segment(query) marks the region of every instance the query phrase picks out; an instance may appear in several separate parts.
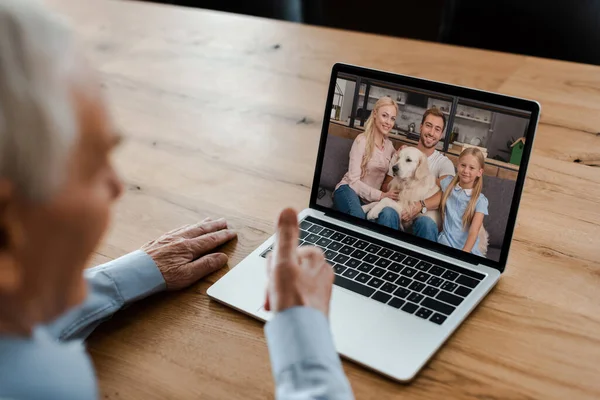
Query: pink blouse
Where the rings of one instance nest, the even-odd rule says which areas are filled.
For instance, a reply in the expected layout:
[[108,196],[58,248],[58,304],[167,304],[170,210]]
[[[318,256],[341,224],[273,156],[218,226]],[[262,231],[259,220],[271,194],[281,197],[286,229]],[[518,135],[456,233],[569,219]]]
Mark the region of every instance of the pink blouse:
[[355,139],[352,146],[349,157],[349,169],[342,179],[336,186],[336,190],[343,184],[349,185],[357,194],[362,199],[367,202],[379,201],[382,193],[380,188],[388,171],[390,162],[395,151],[393,144],[388,138],[384,140],[383,149],[374,146],[372,156],[366,166],[366,174],[361,179],[361,165],[366,145],[366,139],[364,134],[360,134]]

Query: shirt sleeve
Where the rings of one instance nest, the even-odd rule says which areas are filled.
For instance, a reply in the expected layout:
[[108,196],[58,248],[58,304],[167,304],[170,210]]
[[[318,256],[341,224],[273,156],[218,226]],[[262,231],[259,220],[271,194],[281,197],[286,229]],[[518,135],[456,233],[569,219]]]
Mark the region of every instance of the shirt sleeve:
[[454,165],[450,159],[444,156],[443,157],[440,163],[439,174],[438,178],[443,176],[447,176],[448,175],[454,177],[456,173]]
[[70,310],[48,325],[48,331],[59,340],[84,339],[102,322],[108,319],[116,312],[125,306],[135,301],[165,289],[166,284],[161,273],[151,257],[142,251],[138,250],[105,264],[84,271],[84,277],[88,286],[88,293],[85,301],[80,305]]
[[479,212],[485,214],[483,215],[488,215],[488,200],[482,193],[476,203],[475,212]]
[[276,399],[281,400],[287,399],[302,400],[314,399],[333,400],[341,400],[354,399],[353,392],[345,375],[338,355],[335,349],[331,335],[328,320],[322,312],[310,307],[294,307],[277,314],[265,327],[265,332],[270,355],[273,376],[275,381]]
[[443,193],[444,192],[445,192],[453,178],[454,177],[448,176],[440,181],[440,185]]
[[358,196],[368,201],[379,201],[382,193],[380,189],[373,188],[360,180],[361,176],[361,165],[364,153],[365,153],[366,141],[363,136],[360,136],[355,139],[351,148],[349,159],[349,167],[348,174],[349,186],[356,192]]

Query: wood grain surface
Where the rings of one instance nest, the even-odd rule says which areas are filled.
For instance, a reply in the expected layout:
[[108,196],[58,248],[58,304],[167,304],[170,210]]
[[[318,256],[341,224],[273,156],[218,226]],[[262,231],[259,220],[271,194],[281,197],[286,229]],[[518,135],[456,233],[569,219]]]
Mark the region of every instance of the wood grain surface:
[[[98,264],[125,254],[169,229],[210,216],[224,216],[239,233],[239,239],[226,248],[231,269],[272,232],[275,215],[286,205],[301,209],[308,204],[330,70],[334,63],[340,61],[538,100],[542,105],[542,114],[507,268],[497,286],[411,385],[400,385],[346,361],[344,367],[358,399],[600,399],[600,155],[600,67],[342,31],[229,14],[139,2],[94,0],[49,0],[50,5],[71,19],[85,52],[99,73],[116,120],[128,139],[114,158],[128,189],[115,210],[112,226],[91,264]],[[222,270],[184,291],[157,295],[121,312],[90,336],[89,347],[96,367],[104,399],[272,399],[273,387],[262,324],[206,298],[206,289],[226,271]]]

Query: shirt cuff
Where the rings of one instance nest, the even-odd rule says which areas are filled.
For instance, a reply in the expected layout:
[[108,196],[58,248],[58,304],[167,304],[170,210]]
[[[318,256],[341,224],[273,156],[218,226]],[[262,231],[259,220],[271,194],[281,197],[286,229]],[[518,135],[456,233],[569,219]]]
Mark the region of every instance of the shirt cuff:
[[273,376],[277,376],[291,365],[297,364],[306,360],[313,360],[324,359],[330,362],[341,364],[335,348],[331,334],[328,320],[322,312],[310,307],[293,307],[278,313],[265,326],[265,333],[270,354]]
[[[160,271],[152,258],[148,254],[141,250],[137,250],[112,261],[97,268],[110,277],[115,284],[125,304],[128,304],[166,289],[166,283]],[[89,271],[93,273],[95,268],[93,268]]]

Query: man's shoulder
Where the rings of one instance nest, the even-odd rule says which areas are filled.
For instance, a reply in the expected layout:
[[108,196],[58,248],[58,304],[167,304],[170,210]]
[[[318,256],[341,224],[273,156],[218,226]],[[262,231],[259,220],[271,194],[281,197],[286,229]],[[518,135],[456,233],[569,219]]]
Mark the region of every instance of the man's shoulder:
[[30,339],[0,338],[0,398],[56,398],[64,399],[97,398],[97,391],[95,378],[91,361],[81,343],[76,342],[68,343],[60,343],[44,333],[38,331]]

